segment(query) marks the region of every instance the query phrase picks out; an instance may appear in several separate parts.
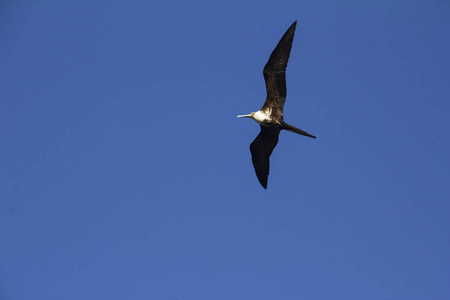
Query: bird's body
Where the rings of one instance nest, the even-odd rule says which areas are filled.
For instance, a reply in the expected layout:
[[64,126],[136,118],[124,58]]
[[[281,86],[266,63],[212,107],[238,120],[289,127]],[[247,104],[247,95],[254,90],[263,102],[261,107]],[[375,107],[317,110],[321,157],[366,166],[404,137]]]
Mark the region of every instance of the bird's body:
[[272,122],[272,119],[270,115],[270,111],[260,111],[262,110],[255,112],[254,117],[253,115],[254,120],[260,124],[267,126]]
[[261,125],[261,131],[255,140],[251,143],[250,148],[252,156],[252,160],[258,179],[263,187],[267,189],[267,183],[269,171],[269,162],[270,156],[278,142],[279,133],[283,129],[296,133],[314,138],[316,137],[302,130],[284,122],[283,115],[283,111],[286,95],[286,84],[285,73],[291,49],[297,21],[295,21],[289,28],[283,36],[277,46],[272,53],[263,71],[267,92],[267,97],[263,106],[259,111],[251,113],[247,115],[240,115],[237,117],[247,117],[251,118]]

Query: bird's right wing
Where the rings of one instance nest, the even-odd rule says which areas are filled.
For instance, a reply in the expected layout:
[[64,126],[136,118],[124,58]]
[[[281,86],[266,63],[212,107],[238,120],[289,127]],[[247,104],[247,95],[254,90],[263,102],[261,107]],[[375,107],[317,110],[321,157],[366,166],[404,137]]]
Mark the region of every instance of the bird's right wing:
[[259,134],[256,138],[251,144],[250,149],[252,156],[252,161],[258,179],[262,186],[266,189],[268,180],[269,168],[269,164],[270,156],[278,142],[279,135],[281,128],[267,127],[261,125],[261,130]]
[[267,92],[267,98],[261,110],[271,109],[272,113],[277,117],[283,117],[283,109],[286,97],[286,80],[285,75],[287,64],[289,59],[295,31],[297,22],[296,20],[289,28],[283,36],[272,53],[263,70]]

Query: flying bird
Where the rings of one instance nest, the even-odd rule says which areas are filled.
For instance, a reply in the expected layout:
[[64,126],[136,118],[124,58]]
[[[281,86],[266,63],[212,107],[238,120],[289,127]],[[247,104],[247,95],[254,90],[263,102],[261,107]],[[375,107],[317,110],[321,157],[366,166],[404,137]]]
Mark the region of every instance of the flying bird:
[[302,130],[284,122],[283,115],[283,109],[286,97],[286,82],[285,73],[291,49],[297,22],[296,20],[285,33],[272,53],[263,70],[267,92],[267,97],[265,103],[259,111],[244,115],[238,115],[238,118],[243,117],[251,118],[260,124],[261,130],[259,134],[250,146],[252,161],[257,177],[262,186],[267,190],[267,186],[269,171],[269,160],[272,153],[278,142],[280,130],[284,129],[299,134],[314,138],[316,137]]

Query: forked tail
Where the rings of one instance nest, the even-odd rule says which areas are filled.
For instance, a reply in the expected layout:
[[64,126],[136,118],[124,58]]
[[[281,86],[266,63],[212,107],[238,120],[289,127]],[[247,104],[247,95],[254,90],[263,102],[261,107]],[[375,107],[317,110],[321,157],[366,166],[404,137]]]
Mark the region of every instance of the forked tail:
[[298,128],[293,126],[286,123],[284,123],[283,129],[285,129],[292,132],[306,136],[313,138],[316,138],[316,136],[314,136]]

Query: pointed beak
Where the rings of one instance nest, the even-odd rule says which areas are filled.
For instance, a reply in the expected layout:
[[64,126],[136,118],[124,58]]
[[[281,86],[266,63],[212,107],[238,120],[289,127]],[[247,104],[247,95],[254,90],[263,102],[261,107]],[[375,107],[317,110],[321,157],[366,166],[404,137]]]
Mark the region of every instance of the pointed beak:
[[246,117],[251,118],[251,114],[246,114],[248,115],[238,115],[237,118],[241,118]]

